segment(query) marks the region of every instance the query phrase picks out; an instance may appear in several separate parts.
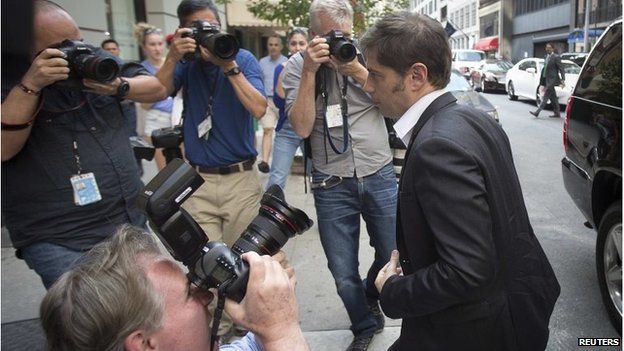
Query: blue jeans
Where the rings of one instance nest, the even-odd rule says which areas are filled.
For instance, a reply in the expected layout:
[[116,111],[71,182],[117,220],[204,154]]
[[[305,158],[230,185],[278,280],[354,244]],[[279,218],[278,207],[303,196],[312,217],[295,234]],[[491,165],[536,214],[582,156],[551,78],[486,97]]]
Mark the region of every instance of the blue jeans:
[[[378,271],[389,261],[392,250],[396,248],[396,224],[397,184],[392,164],[388,164],[372,175],[361,178],[345,178],[337,185],[328,189],[318,188],[314,190],[315,205],[321,242],[328,261],[328,266],[334,278],[338,293],[346,307],[351,323],[351,329],[354,335],[372,334],[377,327],[376,322],[367,305],[367,298],[377,300],[379,296],[374,284]],[[370,238],[369,244],[376,250],[374,260],[364,281],[360,277],[358,269],[359,263],[358,259],[360,228],[360,214],[363,218]],[[316,170],[313,173],[313,182],[318,183],[329,176]]]
[[29,268],[34,270],[40,277],[46,289],[50,288],[62,274],[70,270],[77,261],[83,256],[84,252],[70,249],[61,245],[45,242],[39,242],[27,246],[20,249],[22,257],[26,262]]
[[302,144],[303,139],[296,134],[289,121],[287,119],[280,130],[278,131],[274,140],[272,163],[270,169],[270,175],[266,186],[267,190],[272,184],[278,184],[283,190],[286,184],[297,148]]

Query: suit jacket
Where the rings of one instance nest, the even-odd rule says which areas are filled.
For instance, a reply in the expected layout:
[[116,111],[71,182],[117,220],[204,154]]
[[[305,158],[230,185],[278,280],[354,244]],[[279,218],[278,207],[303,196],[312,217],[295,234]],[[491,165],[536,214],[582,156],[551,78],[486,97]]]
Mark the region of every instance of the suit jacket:
[[565,81],[565,71],[559,55],[555,53],[553,53],[547,63],[545,57],[545,65],[543,69],[542,76],[544,80],[544,86],[553,86],[560,85],[561,81]]
[[544,350],[547,344],[549,319],[560,290],[559,284],[530,224],[512,157],[510,144],[502,128],[489,116],[468,106],[458,105],[452,93],[444,93],[426,109],[413,130],[400,180],[397,219],[397,239],[403,276],[393,276],[385,283],[380,296],[381,307],[388,317],[403,319],[401,334],[391,349],[410,351],[432,350],[493,351],[520,350],[533,351]]

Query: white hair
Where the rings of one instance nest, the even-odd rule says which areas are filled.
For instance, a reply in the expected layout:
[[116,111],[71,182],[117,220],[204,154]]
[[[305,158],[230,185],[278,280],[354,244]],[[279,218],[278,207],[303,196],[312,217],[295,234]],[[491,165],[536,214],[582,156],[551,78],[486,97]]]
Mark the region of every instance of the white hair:
[[310,7],[311,30],[317,34],[325,34],[323,33],[319,33],[321,27],[319,16],[322,14],[327,16],[334,22],[339,25],[347,23],[352,23],[353,19],[353,9],[348,0],[314,0]]

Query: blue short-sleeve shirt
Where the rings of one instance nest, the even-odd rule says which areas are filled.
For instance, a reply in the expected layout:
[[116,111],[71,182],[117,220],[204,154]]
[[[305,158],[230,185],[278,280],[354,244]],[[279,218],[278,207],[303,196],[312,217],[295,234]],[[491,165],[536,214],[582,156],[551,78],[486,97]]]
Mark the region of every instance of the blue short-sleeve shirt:
[[[233,87],[221,68],[211,63],[200,60],[185,62],[179,62],[174,73],[174,83],[176,91],[181,88],[185,89],[186,100],[185,107],[184,136],[185,156],[193,165],[205,167],[217,167],[226,166],[256,157],[257,153],[254,143],[253,116],[245,108],[237,97]],[[236,61],[242,73],[254,88],[264,96],[263,76],[257,60],[249,51],[241,49],[236,57]],[[212,127],[207,140],[198,136],[198,125],[205,120],[211,95],[213,99],[212,108]]]

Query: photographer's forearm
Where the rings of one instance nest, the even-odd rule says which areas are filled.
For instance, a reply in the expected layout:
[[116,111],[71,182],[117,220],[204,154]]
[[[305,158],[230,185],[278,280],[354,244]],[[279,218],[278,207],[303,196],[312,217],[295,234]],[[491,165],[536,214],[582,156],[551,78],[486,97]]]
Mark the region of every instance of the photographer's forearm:
[[263,346],[265,351],[309,351],[310,349],[303,335],[299,325],[290,332],[284,332],[283,330],[280,332],[281,336],[279,339],[273,340],[264,340],[261,336],[259,338]]
[[130,84],[130,88],[126,97],[128,99],[139,102],[151,103],[166,99],[168,95],[167,92],[167,88],[156,77],[150,76],[138,76],[131,78],[126,78]]
[[[9,94],[1,106],[2,112],[1,117],[2,123],[9,125],[22,125],[31,122],[34,118],[39,102],[39,96],[28,94],[23,91],[18,87],[14,87]],[[18,153],[23,147],[31,132],[32,126],[18,130],[6,130],[4,128],[1,132],[1,160],[6,161],[10,159]]]
[[315,73],[303,71],[297,96],[288,116],[292,126],[296,133],[303,138],[307,138],[311,133],[314,125],[314,121],[316,113],[315,108]]
[[155,76],[166,89],[166,95],[169,96],[173,93],[175,89],[174,82],[174,74],[176,66],[177,60],[173,59],[168,56],[163,64],[156,74]]
[[259,119],[263,117],[267,108],[267,103],[266,99],[247,79],[243,74],[239,74],[228,77],[233,87],[238,98],[245,108],[245,109],[249,111],[255,119]]

